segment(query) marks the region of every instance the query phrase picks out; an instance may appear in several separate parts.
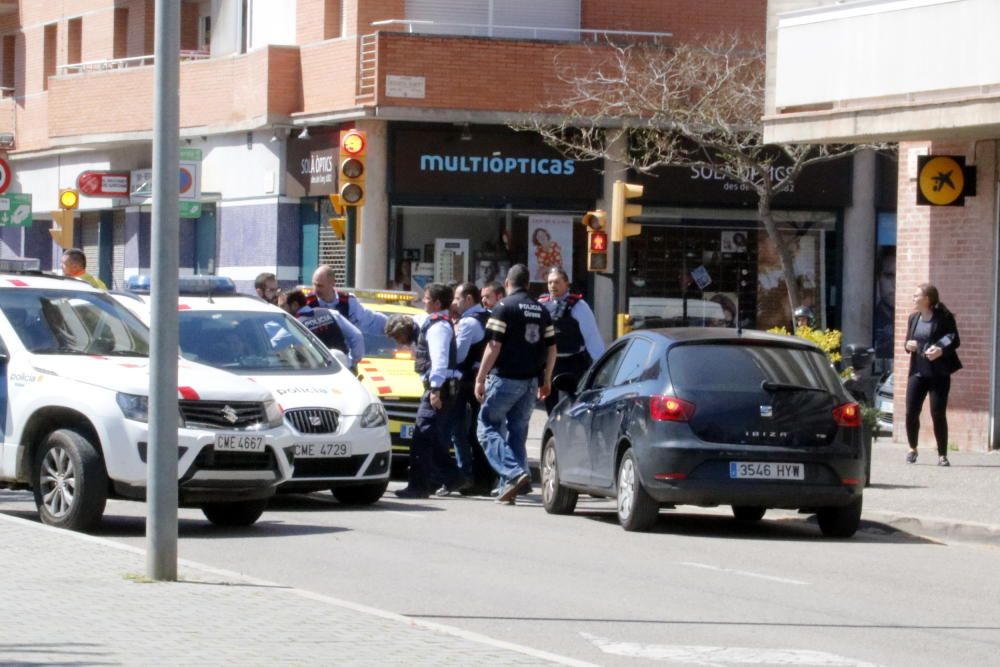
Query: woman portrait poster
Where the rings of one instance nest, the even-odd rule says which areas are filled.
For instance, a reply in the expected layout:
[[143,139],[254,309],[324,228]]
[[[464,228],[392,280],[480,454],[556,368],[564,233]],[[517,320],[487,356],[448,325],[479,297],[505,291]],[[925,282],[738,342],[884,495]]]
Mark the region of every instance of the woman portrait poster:
[[560,267],[567,272],[570,282],[572,282],[572,216],[555,216],[533,215],[529,217],[528,234],[529,243],[528,256],[528,266],[532,282],[546,282],[548,270],[554,266]]

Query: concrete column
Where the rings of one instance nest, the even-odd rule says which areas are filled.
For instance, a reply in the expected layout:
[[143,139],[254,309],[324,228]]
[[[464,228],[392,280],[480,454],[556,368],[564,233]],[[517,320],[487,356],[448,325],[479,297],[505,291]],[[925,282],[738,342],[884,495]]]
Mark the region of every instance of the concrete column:
[[[602,335],[606,341],[613,341],[616,331],[615,292],[616,283],[604,274],[595,273],[593,298],[591,303]],[[597,207],[606,211],[610,218],[613,186],[614,180],[626,180],[627,169],[622,162],[605,159],[602,189],[602,197],[597,203]],[[613,273],[607,275],[617,275],[621,281],[626,280],[627,267],[619,266],[620,262],[616,253],[609,257]],[[623,155],[627,145],[625,137],[621,135],[609,148],[609,155]],[[620,307],[624,310],[626,306],[623,300]]]
[[363,120],[356,123],[357,128],[367,133],[366,182],[365,203],[360,212],[361,243],[357,246],[355,287],[382,289],[386,287],[388,276],[388,253],[389,196],[387,191],[388,149],[387,122],[374,120]]
[[853,174],[852,205],[845,209],[843,232],[844,259],[842,289],[837,302],[842,314],[842,341],[844,345],[855,343],[871,344],[874,298],[876,227],[875,187],[876,181],[876,161],[874,152],[866,151],[854,155]]

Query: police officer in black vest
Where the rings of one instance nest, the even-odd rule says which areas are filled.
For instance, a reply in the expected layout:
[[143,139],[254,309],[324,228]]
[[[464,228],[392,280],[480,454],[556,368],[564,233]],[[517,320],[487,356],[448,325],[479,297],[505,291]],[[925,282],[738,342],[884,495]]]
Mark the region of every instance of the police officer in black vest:
[[306,305],[307,298],[302,290],[295,290],[281,296],[281,306],[300,321],[330,349],[338,349],[346,355],[353,370],[364,355],[364,337],[360,330],[338,312],[325,308]]
[[[452,308],[458,315],[456,326],[456,337],[458,368],[461,373],[458,396],[454,407],[452,440],[462,473],[466,480],[474,480],[475,490],[469,488],[470,492],[488,493],[495,481],[495,475],[476,437],[479,404],[474,392],[476,376],[486,344],[486,325],[491,313],[481,305],[481,292],[474,283],[466,282],[457,286]],[[443,486],[436,494],[447,495],[451,491]]]
[[[604,352],[605,345],[597,326],[596,319],[591,309],[580,294],[569,293],[568,275],[561,267],[553,267],[548,271],[547,278],[549,294],[541,296],[539,300],[548,311],[555,327],[557,348],[557,358],[554,375],[571,374],[580,378],[595,360]],[[545,400],[546,411],[550,414],[560,399],[558,391],[553,390]]]
[[441,483],[448,489],[459,490],[466,487],[467,483],[449,453],[451,428],[450,419],[457,392],[457,349],[452,322],[448,309],[453,299],[453,289],[440,283],[430,283],[425,290],[423,300],[428,316],[420,326],[414,351],[415,369],[423,380],[425,389],[419,408],[410,449],[408,483],[405,488],[395,491],[399,498],[426,498]]

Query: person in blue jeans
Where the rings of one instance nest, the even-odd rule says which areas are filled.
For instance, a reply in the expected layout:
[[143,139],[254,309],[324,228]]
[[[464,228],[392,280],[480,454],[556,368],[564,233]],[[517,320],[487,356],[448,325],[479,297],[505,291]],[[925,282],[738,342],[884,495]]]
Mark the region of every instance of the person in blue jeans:
[[488,460],[503,482],[496,502],[513,504],[520,490],[530,484],[531,479],[527,463],[526,442],[530,418],[536,399],[542,400],[549,395],[556,358],[555,330],[548,311],[527,293],[530,274],[526,265],[516,264],[509,270],[505,283],[507,295],[494,308],[486,326],[487,345],[476,377],[475,396],[481,403],[477,433]]

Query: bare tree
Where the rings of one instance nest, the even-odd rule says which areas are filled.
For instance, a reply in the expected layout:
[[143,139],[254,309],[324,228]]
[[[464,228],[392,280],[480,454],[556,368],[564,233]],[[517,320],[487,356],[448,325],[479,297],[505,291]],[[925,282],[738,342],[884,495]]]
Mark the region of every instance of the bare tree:
[[[763,143],[765,72],[765,50],[761,43],[749,43],[737,35],[720,37],[706,43],[669,46],[655,41],[620,45],[611,42],[590,48],[590,65],[580,66],[578,57],[569,65],[556,62],[559,79],[568,91],[565,98],[546,104],[548,113],[516,127],[539,132],[546,142],[576,159],[612,159],[646,174],[664,166],[708,168],[756,192],[758,217],[778,250],[792,311],[801,304],[795,277],[791,249],[780,233],[771,210],[774,196],[791,189],[806,166],[845,157],[861,150],[885,146],[861,145],[767,144]],[[626,151],[611,148],[622,138],[628,139]]]

